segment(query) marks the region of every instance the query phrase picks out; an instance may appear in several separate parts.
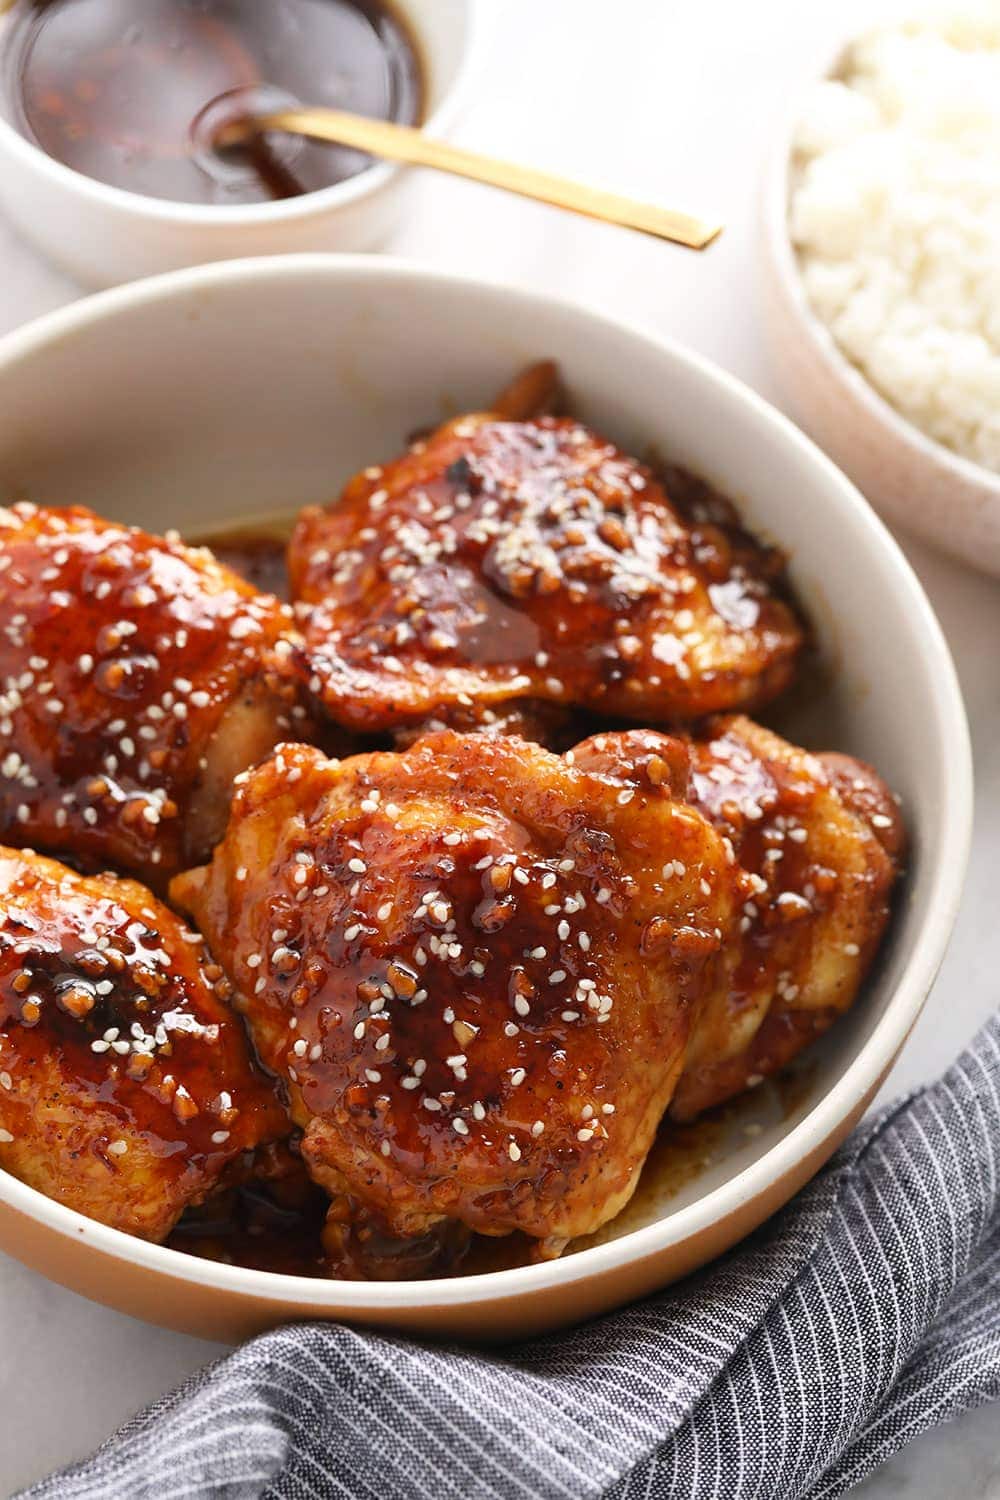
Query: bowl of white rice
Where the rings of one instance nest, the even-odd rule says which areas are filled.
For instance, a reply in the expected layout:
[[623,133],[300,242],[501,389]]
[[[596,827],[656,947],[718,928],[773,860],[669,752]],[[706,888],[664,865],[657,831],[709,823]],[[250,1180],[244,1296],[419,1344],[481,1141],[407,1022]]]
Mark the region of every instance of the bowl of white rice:
[[827,73],[813,80],[796,103],[768,173],[765,198],[766,319],[778,373],[798,418],[892,524],[934,543],[975,566],[1000,576],[1000,3],[996,0],[956,0],[903,20],[886,22],[842,46]]

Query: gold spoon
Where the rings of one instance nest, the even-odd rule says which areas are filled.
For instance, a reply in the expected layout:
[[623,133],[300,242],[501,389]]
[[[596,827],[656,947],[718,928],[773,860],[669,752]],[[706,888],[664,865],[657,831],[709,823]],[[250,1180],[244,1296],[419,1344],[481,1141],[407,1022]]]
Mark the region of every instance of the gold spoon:
[[387,160],[437,169],[598,219],[652,235],[701,251],[721,233],[722,224],[710,224],[689,215],[583,185],[567,179],[477,153],[430,138],[420,129],[326,108],[299,108],[246,116],[220,126],[212,139],[216,150],[241,146],[254,136],[267,131],[280,131],[341,144]]

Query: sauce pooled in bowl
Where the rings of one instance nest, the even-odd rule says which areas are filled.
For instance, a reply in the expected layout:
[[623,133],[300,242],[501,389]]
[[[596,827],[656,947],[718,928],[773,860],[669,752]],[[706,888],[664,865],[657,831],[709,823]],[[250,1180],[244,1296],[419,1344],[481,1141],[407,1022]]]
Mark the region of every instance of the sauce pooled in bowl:
[[19,130],[56,160],[103,183],[148,196],[188,203],[225,205],[257,203],[315,191],[338,183],[367,168],[370,158],[353,150],[277,134],[261,136],[240,151],[215,152],[199,122],[299,105],[335,107],[406,124],[420,121],[423,89],[416,47],[401,19],[378,0],[78,0],[16,0],[7,20],[3,65],[6,109]]

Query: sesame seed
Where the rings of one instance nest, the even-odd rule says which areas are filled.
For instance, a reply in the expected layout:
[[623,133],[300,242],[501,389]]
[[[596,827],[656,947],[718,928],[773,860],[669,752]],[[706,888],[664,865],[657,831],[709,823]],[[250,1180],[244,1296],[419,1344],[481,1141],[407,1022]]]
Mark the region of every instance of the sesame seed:
[[508,1155],[511,1161],[518,1162],[521,1158],[522,1153],[516,1142],[511,1141],[508,1146]]
[[7,1130],[3,1128],[0,1128],[0,1144],[11,1144],[14,1140],[14,1136]]
[[128,1145],[125,1140],[119,1139],[109,1144],[107,1149],[109,1154],[117,1156],[121,1156],[127,1153],[128,1149]]
[[469,1135],[469,1130],[465,1120],[459,1117],[454,1117],[451,1122],[454,1130],[459,1134],[465,1136]]
[[355,874],[362,874],[366,873],[367,867],[366,863],[359,858],[352,858],[348,863],[348,870]]
[[224,1144],[230,1137],[230,1131],[221,1130],[213,1133],[211,1137],[212,1143],[218,1145]]

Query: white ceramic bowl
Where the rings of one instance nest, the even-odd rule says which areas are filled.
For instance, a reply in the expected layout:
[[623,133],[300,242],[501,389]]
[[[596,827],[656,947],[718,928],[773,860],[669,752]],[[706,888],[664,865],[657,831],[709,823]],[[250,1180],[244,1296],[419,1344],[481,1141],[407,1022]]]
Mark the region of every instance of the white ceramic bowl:
[[970,829],[971,771],[965,714],[949,653],[925,596],[893,540],[852,485],[795,427],[731,377],[671,343],[547,297],[374,258],[295,257],[202,268],[106,293],[42,320],[0,343],[0,497],[87,503],[111,517],[196,535],[233,521],[328,499],[354,470],[397,452],[407,433],[483,403],[524,363],[545,354],[562,362],[575,412],[636,452],[654,448],[699,472],[739,500],[751,525],[787,546],[793,578],[834,674],[815,719],[793,717],[791,731],[873,760],[900,795],[914,842],[909,876],[884,958],[858,1006],[824,1041],[798,1091],[782,1110],[766,1105],[766,1087],[752,1096],[762,1130],[717,1141],[713,1164],[679,1188],[649,1175],[629,1209],[590,1246],[557,1261],[474,1276],[416,1282],[359,1283],[290,1278],[203,1261],[129,1238],[57,1205],[0,1171],[0,1245],[59,1281],[139,1316],[212,1335],[235,1337],[291,1317],[331,1316],[436,1332],[506,1338],[581,1318],[648,1291],[712,1257],[761,1222],[815,1171],[865,1108],[915,1021],[940,963],[959,900]]
[[[802,425],[843,469],[891,524],[928,541],[977,568],[1000,576],[1000,477],[938,444],[897,412],[846,357],[808,303],[787,224],[792,141],[806,98],[805,88],[791,107],[766,168],[763,197],[763,322],[784,396]],[[843,42],[817,77],[834,73],[847,45]]]
[[[254,205],[216,206],[187,204],[146,197],[103,184],[59,163],[27,139],[5,119],[0,100],[0,205],[26,238],[35,243],[46,256],[86,286],[102,287],[175,269],[236,257],[309,251],[360,251],[380,246],[400,218],[412,174],[407,169],[379,163],[341,184],[296,198]],[[397,0],[397,8],[409,23],[421,54],[426,88],[425,123],[430,134],[445,136],[466,100],[485,46],[482,0]],[[0,53],[8,22],[0,13]]]

